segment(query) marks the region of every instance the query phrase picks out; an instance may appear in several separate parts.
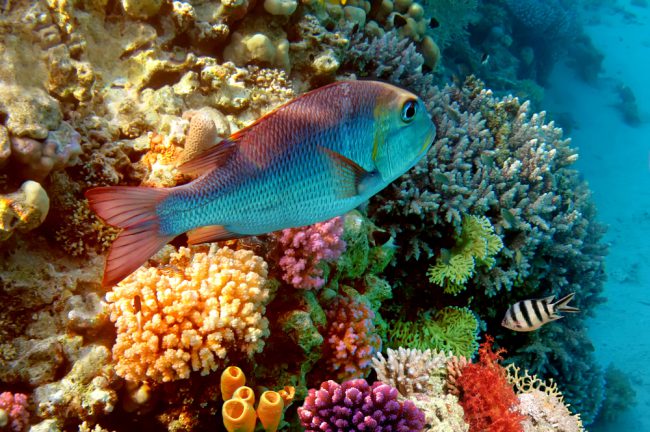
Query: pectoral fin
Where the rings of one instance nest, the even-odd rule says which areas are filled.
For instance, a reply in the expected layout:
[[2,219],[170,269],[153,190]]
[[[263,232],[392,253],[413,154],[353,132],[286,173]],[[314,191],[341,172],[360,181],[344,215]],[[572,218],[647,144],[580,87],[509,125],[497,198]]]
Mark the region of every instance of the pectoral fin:
[[210,242],[223,241],[242,237],[246,236],[227,230],[224,226],[218,225],[211,225],[202,227],[192,230],[187,233],[189,244],[197,244]]
[[336,196],[340,198],[351,198],[359,195],[366,186],[367,181],[374,177],[373,173],[367,171],[355,162],[345,156],[330,149],[321,146],[320,149],[327,155],[332,167],[332,173],[335,179]]
[[236,148],[237,141],[231,137],[223,140],[214,146],[201,153],[192,159],[178,166],[177,168],[181,173],[192,176],[198,176],[224,165],[228,160]]

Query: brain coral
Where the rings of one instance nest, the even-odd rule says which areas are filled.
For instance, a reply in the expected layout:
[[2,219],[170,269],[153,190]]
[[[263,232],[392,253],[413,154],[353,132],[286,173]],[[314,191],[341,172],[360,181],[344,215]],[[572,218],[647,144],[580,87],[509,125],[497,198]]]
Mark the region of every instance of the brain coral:
[[154,258],[157,262],[156,266],[144,266],[123,281],[106,295],[117,331],[117,340],[112,349],[117,373],[129,380],[166,382],[189,377],[191,371],[199,371],[204,375],[219,368],[228,355],[252,355],[262,350],[265,338],[269,335],[268,321],[264,316],[270,290],[266,284],[267,265],[263,259],[246,250],[234,251],[226,247],[220,249],[213,245],[209,249],[205,247],[180,248],[177,252],[168,246]]

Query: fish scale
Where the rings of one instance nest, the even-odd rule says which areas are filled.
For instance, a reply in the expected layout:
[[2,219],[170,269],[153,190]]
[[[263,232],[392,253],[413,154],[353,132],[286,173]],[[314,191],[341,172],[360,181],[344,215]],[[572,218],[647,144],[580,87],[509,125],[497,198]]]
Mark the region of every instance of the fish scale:
[[115,283],[130,273],[175,236],[187,232],[190,243],[214,241],[266,233],[286,228],[308,225],[340,215],[358,206],[416,164],[433,142],[436,130],[421,100],[414,94],[389,84],[373,81],[342,81],[314,90],[285,104],[179,167],[180,172],[198,174],[198,178],[187,184],[167,189],[124,187],[95,188],[86,193],[92,208],[106,222],[125,229],[115,241],[108,255],[104,279],[105,286]]

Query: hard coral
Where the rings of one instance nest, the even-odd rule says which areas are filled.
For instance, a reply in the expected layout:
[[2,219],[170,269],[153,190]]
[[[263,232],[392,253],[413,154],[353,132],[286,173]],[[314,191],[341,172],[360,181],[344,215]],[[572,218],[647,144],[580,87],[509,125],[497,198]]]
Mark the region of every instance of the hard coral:
[[23,183],[18,191],[5,195],[0,195],[0,241],[8,239],[12,235],[14,231],[25,232],[33,229],[40,225],[48,214],[50,202],[47,193],[39,183],[30,180]]
[[302,425],[307,432],[332,432],[344,430],[417,432],[423,429],[425,421],[424,414],[410,401],[401,402],[397,400],[398,390],[380,382],[375,382],[371,387],[364,379],[356,379],[339,384],[333,381],[323,382],[318,390],[310,389],[302,407],[298,408],[298,412]]
[[342,239],[344,225],[342,217],[337,217],[328,221],[317,223],[306,227],[285,229],[280,232],[274,233],[283,254],[279,261],[280,267],[284,270],[283,279],[295,287],[304,289],[321,288],[326,281],[322,278],[323,270],[319,266],[322,261],[334,261],[344,252],[346,244]]
[[325,376],[334,376],[340,380],[364,377],[369,371],[372,358],[381,348],[381,340],[375,329],[373,321],[376,313],[364,302],[346,297],[339,297],[326,311],[328,325],[324,334],[325,342],[322,362],[324,366]]
[[457,386],[460,392],[460,402],[465,411],[465,417],[470,425],[471,430],[491,432],[521,432],[523,428],[521,423],[525,418],[515,410],[518,404],[518,400],[512,387],[508,382],[506,371],[499,363],[502,358],[503,348],[493,352],[492,347],[493,340],[489,335],[479,349],[480,363],[472,363],[465,366],[456,381]]
[[268,335],[268,321],[264,315],[270,292],[266,283],[267,265],[261,258],[246,250],[234,251],[226,247],[219,249],[214,244],[208,249],[204,247],[181,248],[177,251],[168,246],[154,258],[155,265],[143,266],[106,295],[111,309],[111,320],[116,324],[118,336],[113,351],[117,374],[133,381],[171,381],[189,377],[191,371],[199,371],[204,375],[219,368],[227,357],[250,357],[264,348],[264,340]]
[[0,429],[4,429],[6,426],[10,426],[11,430],[15,432],[19,432],[26,431],[29,425],[29,416],[27,395],[19,393],[13,394],[9,392],[4,392],[0,394]]

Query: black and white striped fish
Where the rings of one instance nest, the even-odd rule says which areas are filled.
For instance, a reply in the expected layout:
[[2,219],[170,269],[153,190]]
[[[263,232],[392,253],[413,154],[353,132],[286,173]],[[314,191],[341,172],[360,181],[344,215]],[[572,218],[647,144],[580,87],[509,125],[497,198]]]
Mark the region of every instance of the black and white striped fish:
[[516,303],[508,309],[502,321],[501,325],[511,330],[521,332],[528,332],[536,330],[547,323],[564,317],[556,313],[563,312],[576,313],[581,311],[577,308],[567,305],[573,298],[576,293],[572,293],[554,302],[554,296],[541,299],[524,300]]

